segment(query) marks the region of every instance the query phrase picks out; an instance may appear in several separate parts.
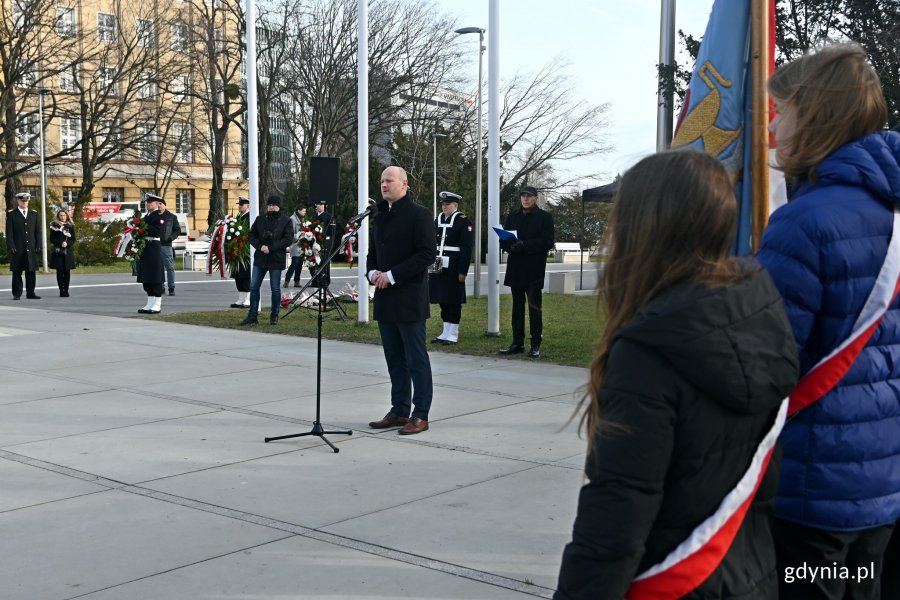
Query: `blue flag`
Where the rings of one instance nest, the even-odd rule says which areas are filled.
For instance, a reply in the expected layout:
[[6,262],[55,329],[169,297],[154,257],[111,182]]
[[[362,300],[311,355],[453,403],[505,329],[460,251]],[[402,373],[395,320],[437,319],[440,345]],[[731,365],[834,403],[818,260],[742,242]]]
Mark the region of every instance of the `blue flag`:
[[751,136],[746,134],[750,126],[750,0],[716,0],[713,5],[671,147],[687,147],[707,152],[722,161],[736,185],[739,213],[735,251],[739,255],[750,254],[751,236],[752,197],[750,187]]

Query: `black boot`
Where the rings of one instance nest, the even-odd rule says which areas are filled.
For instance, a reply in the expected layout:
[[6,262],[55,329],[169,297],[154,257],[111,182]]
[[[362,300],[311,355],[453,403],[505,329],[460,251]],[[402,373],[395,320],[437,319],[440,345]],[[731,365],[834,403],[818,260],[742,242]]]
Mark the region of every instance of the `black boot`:
[[502,355],[510,355],[515,354],[524,353],[524,344],[520,342],[512,342],[508,348],[499,350],[498,353]]

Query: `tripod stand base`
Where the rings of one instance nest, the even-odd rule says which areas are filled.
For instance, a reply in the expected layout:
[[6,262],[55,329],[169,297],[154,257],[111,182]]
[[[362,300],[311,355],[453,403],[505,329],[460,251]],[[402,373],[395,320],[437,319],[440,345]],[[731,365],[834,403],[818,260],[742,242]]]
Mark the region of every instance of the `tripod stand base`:
[[339,453],[339,448],[335,447],[324,435],[352,435],[352,430],[338,431],[325,431],[319,421],[314,421],[312,429],[307,432],[296,434],[292,434],[274,437],[268,437],[264,438],[264,442],[267,443],[278,440],[285,439],[308,436],[316,436],[321,438],[335,453]]

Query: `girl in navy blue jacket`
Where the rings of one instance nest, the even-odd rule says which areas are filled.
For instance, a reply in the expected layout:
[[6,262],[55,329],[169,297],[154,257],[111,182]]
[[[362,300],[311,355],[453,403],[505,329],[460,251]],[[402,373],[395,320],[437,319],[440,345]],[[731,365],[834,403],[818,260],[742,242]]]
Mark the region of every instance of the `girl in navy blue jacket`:
[[[770,128],[777,140],[777,163],[789,182],[789,202],[774,213],[762,239],[758,259],[770,272],[783,297],[794,333],[803,376],[849,337],[873,290],[875,279],[887,261],[900,259],[890,241],[898,242],[894,224],[900,205],[900,134],[882,131],[888,116],[878,76],[858,45],[829,46],[779,68],[768,84],[778,113]],[[776,508],[776,548],[781,578],[781,597],[793,599],[877,599],[883,552],[900,512],[900,304],[894,299],[874,333],[848,371],[833,389],[788,421],[783,434],[784,457]],[[817,579],[793,577],[803,565],[819,568]]]

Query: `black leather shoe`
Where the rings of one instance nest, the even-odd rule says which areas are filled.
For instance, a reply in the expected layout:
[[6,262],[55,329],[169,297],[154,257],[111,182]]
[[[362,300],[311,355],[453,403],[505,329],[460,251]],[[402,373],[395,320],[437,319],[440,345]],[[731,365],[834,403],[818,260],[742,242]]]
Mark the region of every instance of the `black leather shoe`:
[[270,324],[273,325],[277,325],[279,321],[279,317],[277,314],[275,315],[270,316]]
[[255,317],[248,317],[241,321],[240,325],[244,326],[253,325],[258,325],[258,319]]
[[247,308],[243,304],[233,303],[229,306],[232,308]]
[[159,310],[150,309],[150,310],[145,311],[147,315],[148,314],[160,314],[161,311]]
[[147,309],[140,308],[137,312],[141,314],[148,314],[151,312]]
[[437,337],[431,340],[432,345],[433,344],[439,344],[446,343],[444,342],[446,341],[441,338]]
[[529,353],[528,351],[528,356],[531,357],[535,358],[540,357],[541,351],[541,346],[540,344],[534,345],[536,344],[532,344]]
[[174,288],[168,290],[168,294],[169,296],[173,296],[175,295],[175,291]]
[[22,298],[21,297],[20,295],[14,295],[13,298],[13,300],[18,301]]
[[524,346],[525,345],[513,342],[508,348],[499,350],[498,353],[502,355],[508,355],[524,353]]
[[33,299],[38,300],[36,299],[41,299],[41,297],[35,294],[29,294],[31,295],[26,295],[26,298],[29,299]]

